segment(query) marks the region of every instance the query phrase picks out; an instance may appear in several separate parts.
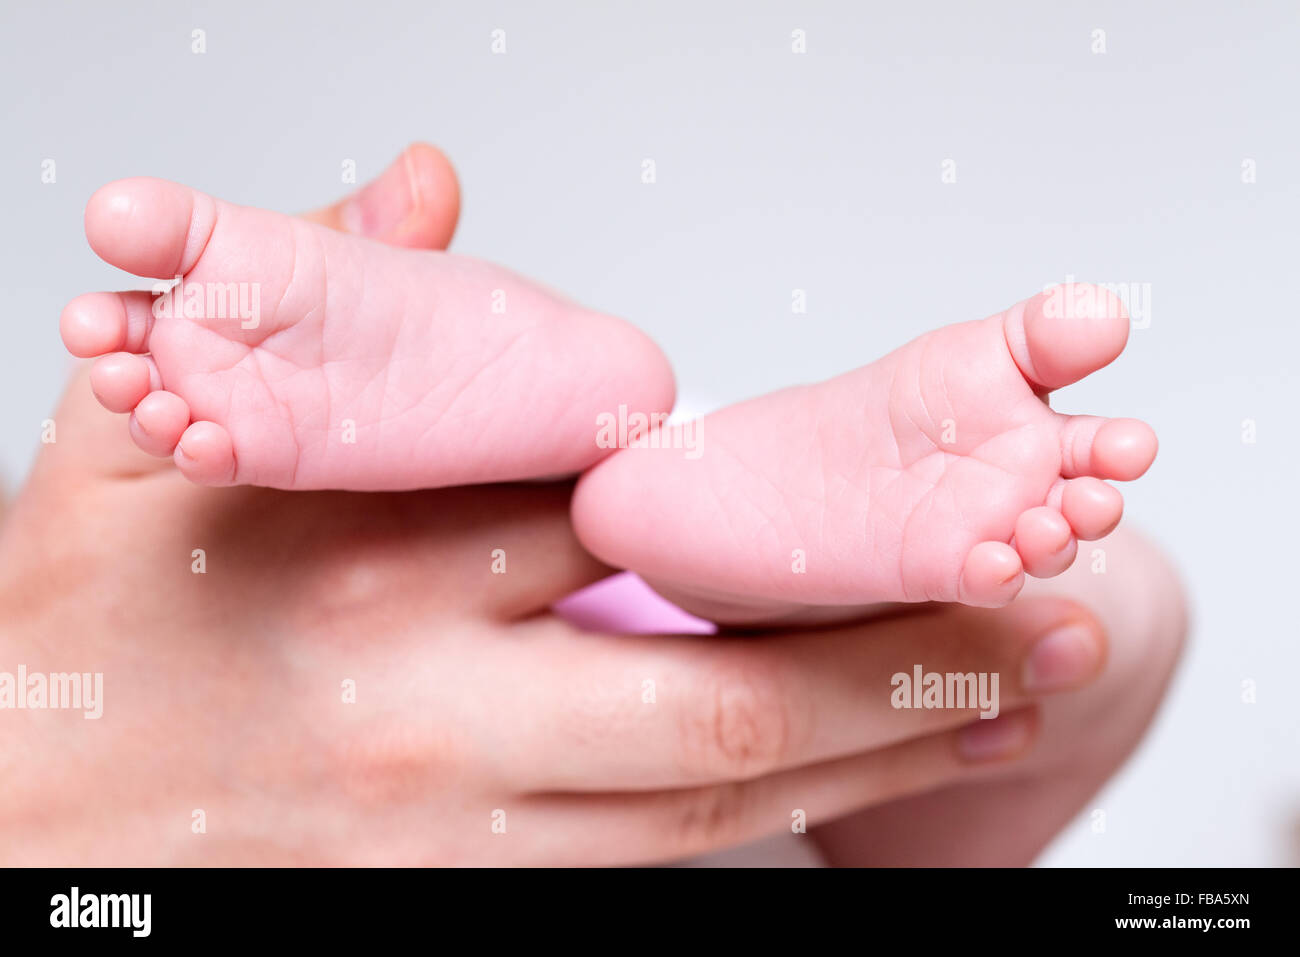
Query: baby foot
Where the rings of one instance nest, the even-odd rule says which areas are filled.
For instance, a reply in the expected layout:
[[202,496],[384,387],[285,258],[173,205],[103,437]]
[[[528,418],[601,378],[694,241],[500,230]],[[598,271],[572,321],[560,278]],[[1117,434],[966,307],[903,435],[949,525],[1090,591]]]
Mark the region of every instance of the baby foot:
[[658,348],[630,324],[576,306],[505,270],[467,257],[386,246],[279,214],[225,203],[174,183],[132,178],[105,186],[90,199],[85,216],[87,239],[101,259],[139,276],[183,279],[177,289],[158,297],[148,291],[85,294],[66,306],[60,322],[65,343],[74,356],[99,356],[90,377],[96,395],[110,411],[131,412],[130,431],[141,449],[173,457],[181,472],[202,485],[252,484],[290,489],[390,490],[512,480],[578,472],[601,457],[590,424],[600,411],[627,402],[658,410],[672,406],[673,375]]
[[1130,327],[1122,302],[1098,287],[1074,284],[1043,293],[991,318],[934,330],[865,368],[815,386],[790,389],[722,410],[695,425],[665,430],[606,460],[582,477],[573,502],[574,525],[586,548],[612,565],[635,570],[674,597],[687,593],[736,612],[747,604],[859,605],[884,602],[951,601],[996,607],[1013,599],[1027,574],[1043,578],[1061,573],[1074,561],[1078,539],[1093,540],[1108,534],[1121,518],[1122,497],[1102,479],[1133,480],[1146,472],[1156,454],[1152,429],[1135,420],[1059,414],[1048,407],[1047,392],[1081,379],[1119,356]]

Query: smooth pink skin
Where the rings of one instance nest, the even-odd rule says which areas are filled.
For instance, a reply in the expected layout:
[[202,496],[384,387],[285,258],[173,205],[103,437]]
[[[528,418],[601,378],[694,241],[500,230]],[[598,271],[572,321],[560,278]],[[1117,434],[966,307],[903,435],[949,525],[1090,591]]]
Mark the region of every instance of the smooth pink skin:
[[[181,405],[168,399],[166,421],[156,421],[162,405],[137,406],[130,432],[148,452],[172,455],[187,424],[205,422],[199,459],[176,462],[194,481],[304,489],[390,490],[502,481],[581,471],[608,453],[595,443],[596,418],[621,406],[648,413],[667,411],[675,386],[667,361],[650,340],[626,322],[583,309],[497,266],[445,253],[394,248],[279,214],[227,204],[174,183],[135,178],[110,184],[91,196],[85,217],[87,239],[103,260],[140,276],[165,279],[184,274],[186,284],[244,284],[259,291],[260,319],[250,327],[250,317],[155,317],[149,292],[93,293],[70,302],[59,323],[66,345],[75,356],[95,356],[118,351],[150,354],[158,386],[183,403],[188,420],[176,429]],[[129,375],[115,365],[102,373],[107,407],[121,410],[128,388],[108,382]]]
[[223,485],[233,482],[235,457],[229,434],[225,429],[211,422],[195,422],[184,431],[175,448],[174,461],[179,470],[190,480],[202,485]]
[[145,291],[95,292],[76,297],[64,309],[60,318],[60,330],[65,345],[74,356],[88,358],[118,351],[137,353],[148,351],[147,334],[153,320],[152,309],[153,295]]
[[998,542],[981,542],[972,548],[963,566],[958,587],[958,600],[966,604],[981,607],[999,607],[1008,603],[1019,593],[1024,583],[1024,572],[1021,558],[1011,546]]
[[575,528],[586,547],[609,564],[632,569],[706,618],[722,607],[731,614],[748,602],[851,606],[882,602],[955,601],[978,605],[1004,605],[1019,592],[1025,577],[1059,575],[1075,556],[1074,535],[1093,536],[1117,523],[1123,502],[1090,484],[1100,478],[1133,479],[1145,472],[1157,453],[1154,434],[1143,422],[1057,414],[1044,400],[1047,393],[1101,368],[1119,355],[1128,339],[1129,321],[1121,305],[1101,289],[1072,284],[1068,293],[1083,303],[1066,316],[1051,313],[1052,296],[1043,293],[987,319],[931,331],[875,363],[819,385],[790,389],[722,410],[704,419],[695,456],[689,458],[690,431],[668,431],[655,448],[629,448],[584,475],[572,503]]
[[149,454],[161,457],[170,457],[189,422],[189,408],[182,398],[162,390],[148,393],[139,403],[132,414],[129,426],[132,437],[140,448]]
[[[1110,363],[1122,352],[1129,334],[1129,316],[1122,301],[1105,289],[1086,283],[1069,283],[1040,293],[1001,315],[1007,345],[1025,379],[1040,392],[1052,391],[1077,381]],[[1064,308],[1058,303],[1062,298],[1068,305]]]
[[1041,506],[1026,511],[1019,516],[1016,522],[1014,534],[1015,544],[1027,574],[1037,578],[1048,578],[1061,574],[1073,563],[1077,550],[1077,542],[1070,524],[1061,513],[1047,506]]
[[1117,489],[1096,478],[1085,477],[1065,482],[1062,496],[1061,511],[1079,540],[1094,541],[1109,535],[1119,523],[1123,512],[1123,497]]
[[1135,480],[1144,474],[1154,460],[1158,447],[1156,436],[1146,423],[1132,419],[1108,419],[1091,416],[1071,416],[1063,438],[1063,459],[1062,474],[1068,478],[1085,476],[1126,481]]
[[100,403],[111,412],[123,413],[132,411],[149,392],[159,384],[152,380],[150,362],[144,357],[127,353],[115,353],[96,360],[91,367],[90,380],[92,391]]

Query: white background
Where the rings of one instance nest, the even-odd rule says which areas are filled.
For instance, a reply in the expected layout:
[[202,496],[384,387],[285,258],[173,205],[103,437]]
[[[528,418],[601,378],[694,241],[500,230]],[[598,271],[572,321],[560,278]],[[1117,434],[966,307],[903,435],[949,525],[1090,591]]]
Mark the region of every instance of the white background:
[[[376,173],[413,138],[443,145],[461,172],[466,200],[457,249],[496,260],[643,326],[668,350],[685,394],[725,402],[861,365],[932,326],[986,315],[1065,277],[1150,285],[1152,316],[1118,363],[1053,401],[1062,410],[1141,416],[1157,427],[1163,450],[1150,476],[1127,491],[1129,519],[1164,543],[1184,571],[1196,606],[1192,646],[1151,737],[1095,805],[1107,808],[1109,831],[1095,836],[1081,818],[1043,859],[1050,864],[1276,864],[1300,862],[1299,650],[1296,639],[1296,376],[1300,137],[1297,114],[1300,7],[1297,3],[856,3],[11,3],[0,14],[0,194],[4,345],[0,350],[0,465],[11,487],[21,480],[68,367],[56,333],[61,304],[81,291],[129,284],[87,249],[80,214],[93,188],[119,176],[149,174],[180,180],[235,201],[294,212],[342,195],[341,163],[355,159],[361,180]],[[808,314],[790,313],[794,288],[807,289]],[[1258,704],[1241,703],[1242,680],[1258,682]],[[207,53],[191,54],[192,29],[206,30]],[[57,183],[41,184],[42,160],[57,161]],[[506,31],[507,54],[491,54],[492,30]],[[807,54],[791,53],[792,30],[806,31]],[[956,161],[957,183],[940,183],[943,160]],[[656,161],[657,183],[641,183],[642,160]],[[1257,443],[1242,443],[1242,420],[1256,420]],[[1255,160],[1258,182],[1242,183],[1243,160]],[[1095,29],[1105,30],[1106,53],[1091,53]]]

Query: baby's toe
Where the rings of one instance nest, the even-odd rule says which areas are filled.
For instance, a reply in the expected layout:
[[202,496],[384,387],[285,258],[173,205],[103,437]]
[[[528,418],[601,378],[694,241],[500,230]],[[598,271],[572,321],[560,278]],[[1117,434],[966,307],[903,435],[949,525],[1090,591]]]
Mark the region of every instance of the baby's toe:
[[976,545],[968,555],[963,567],[958,587],[958,600],[965,604],[986,607],[1000,607],[1011,601],[1019,592],[1024,582],[1024,572],[1020,556],[1011,546],[1001,542],[986,541]]
[[131,412],[153,390],[162,386],[155,366],[151,358],[122,352],[101,357],[93,363],[90,373],[90,383],[93,394],[108,411],[119,413]]
[[147,337],[152,324],[152,294],[144,291],[121,292],[97,292],[78,296],[66,305],[60,316],[60,332],[66,348],[73,355],[82,358],[98,356],[117,351],[137,353],[147,351]]
[[1118,525],[1123,513],[1123,497],[1119,491],[1105,482],[1093,477],[1082,477],[1065,482],[1061,500],[1061,510],[1079,540],[1092,541],[1105,537]]
[[200,256],[216,222],[216,203],[211,197],[179,184],[152,178],[134,178],[116,181],[97,190],[87,204],[84,220],[87,238],[93,250],[106,262],[137,275],[168,279],[187,273]]
[[1077,381],[1110,363],[1123,351],[1129,332],[1128,312],[1121,300],[1106,289],[1086,283],[1070,283],[1055,286],[1007,312],[1004,318],[1006,339],[1012,355],[1025,378],[1039,390],[1052,390]]
[[1133,419],[1109,419],[1093,416],[1061,416],[1062,475],[1068,478],[1085,476],[1126,481],[1134,480],[1146,472],[1156,457],[1158,444],[1154,431],[1146,423]]
[[190,425],[184,432],[175,448],[174,461],[179,470],[190,480],[200,485],[229,485],[234,481],[235,459],[231,437],[225,428],[211,421],[198,421]]
[[1027,510],[1019,516],[1015,528],[1016,547],[1027,574],[1040,578],[1053,577],[1062,573],[1073,563],[1077,550],[1077,543],[1070,525],[1061,513],[1050,507],[1041,506]]
[[190,420],[189,406],[180,396],[164,391],[154,391],[145,396],[135,408],[130,420],[129,428],[133,439],[142,450],[152,455],[163,457],[171,455]]

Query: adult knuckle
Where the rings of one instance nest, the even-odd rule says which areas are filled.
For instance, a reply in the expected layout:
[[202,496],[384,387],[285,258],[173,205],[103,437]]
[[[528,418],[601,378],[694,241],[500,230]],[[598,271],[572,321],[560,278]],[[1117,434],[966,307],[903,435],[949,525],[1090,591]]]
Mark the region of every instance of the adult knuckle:
[[746,822],[751,802],[749,786],[742,782],[728,782],[687,793],[676,808],[676,818],[672,827],[681,855],[687,855],[724,847],[740,842],[746,834]]
[[453,735],[439,733],[412,723],[386,720],[371,723],[339,736],[334,757],[335,772],[345,792],[352,801],[365,807],[384,807],[428,800],[440,791],[453,787],[469,767],[465,750]]
[[790,709],[783,692],[781,679],[774,668],[750,662],[742,667],[718,667],[713,670],[698,697],[699,704],[687,710],[682,729],[685,759],[688,769],[702,776],[729,779],[748,779],[767,773],[780,766],[787,752],[790,732]]

